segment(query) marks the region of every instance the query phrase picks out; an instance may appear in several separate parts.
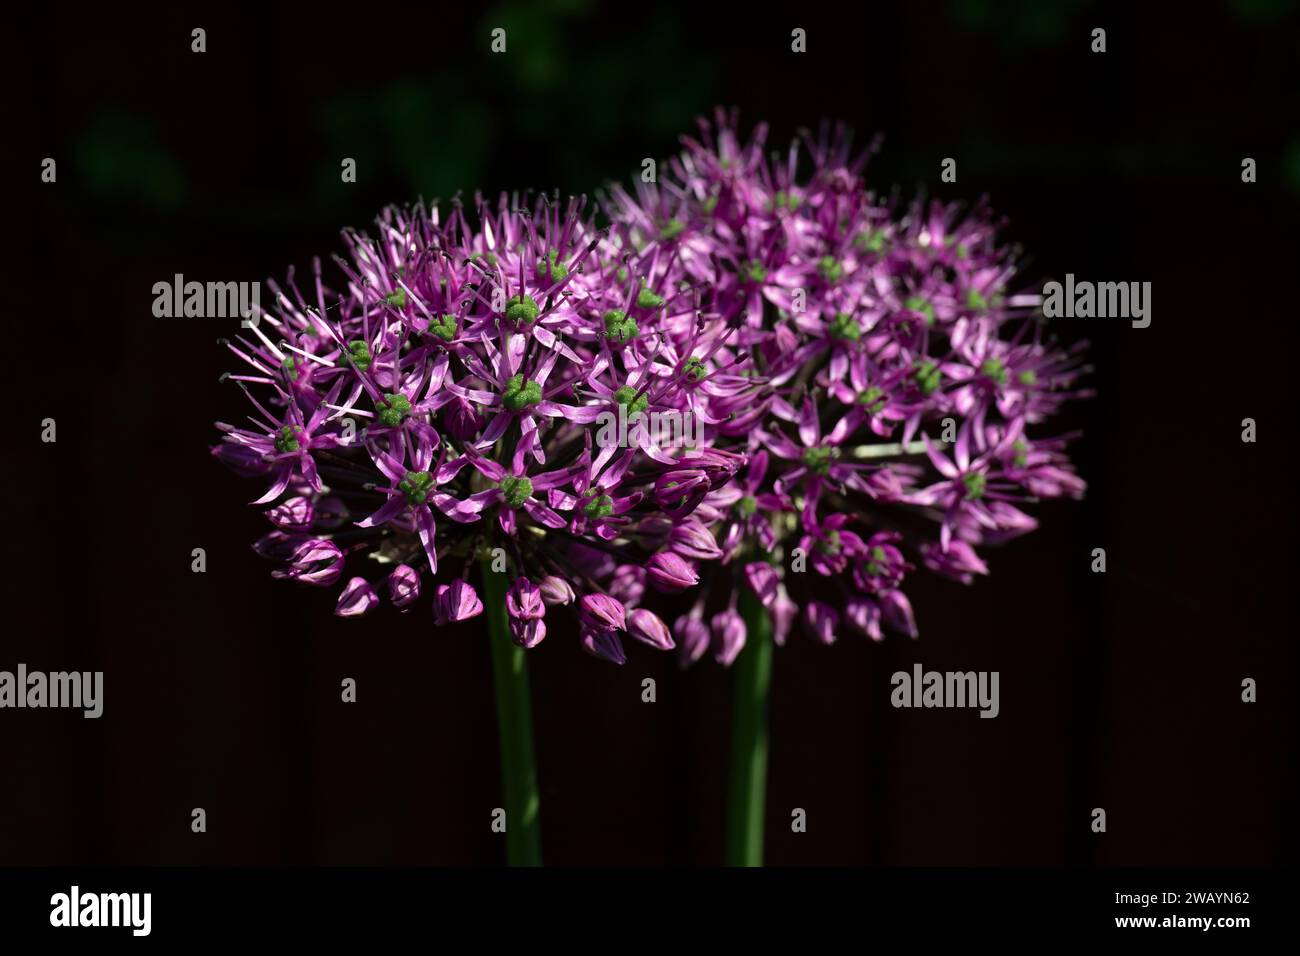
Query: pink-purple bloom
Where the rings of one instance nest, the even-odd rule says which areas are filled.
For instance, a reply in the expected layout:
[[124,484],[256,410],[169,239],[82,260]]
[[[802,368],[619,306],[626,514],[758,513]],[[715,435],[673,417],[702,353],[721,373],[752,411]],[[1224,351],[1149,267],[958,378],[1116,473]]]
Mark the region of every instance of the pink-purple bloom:
[[[707,653],[729,665],[748,639],[736,595],[747,589],[771,616],[776,644],[798,629],[827,645],[843,633],[917,635],[916,615],[903,589],[918,566],[966,583],[989,571],[981,550],[1034,530],[1033,501],[1084,493],[1064,448],[1073,436],[1045,431],[1064,402],[1083,396],[1081,346],[1058,347],[1036,314],[1040,303],[984,204],[968,212],[937,202],[898,206],[868,189],[846,132],[828,127],[772,159],[761,124],[746,141],[722,112],[660,170],[659,182],[612,189],[598,218],[585,199],[526,195],[384,210],[372,235],[347,230],[335,279],[315,262],[306,281],[274,284],[274,307],[228,344],[244,367],[230,376],[252,405],[243,424],[223,424],[214,456],[264,486],[257,500],[274,528],[253,546],[279,577],[324,587],[346,580],[336,613],[356,616],[387,602],[402,611],[431,596],[437,624],[466,620],[484,611],[470,569],[499,566],[512,636],[526,648],[562,636],[604,660],[624,662],[623,635],[692,663]],[[653,418],[694,424],[680,443],[664,428],[608,427]]]

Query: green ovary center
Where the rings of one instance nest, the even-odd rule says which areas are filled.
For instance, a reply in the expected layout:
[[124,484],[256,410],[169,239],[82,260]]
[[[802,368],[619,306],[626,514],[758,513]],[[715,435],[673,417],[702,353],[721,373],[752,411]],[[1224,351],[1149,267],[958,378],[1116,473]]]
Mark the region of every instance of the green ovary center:
[[767,277],[767,269],[757,260],[750,260],[742,265],[740,272],[742,282],[753,284],[759,284],[764,282]]
[[846,341],[857,341],[861,334],[861,328],[857,321],[849,313],[838,313],[831,322],[828,333],[831,338]]
[[931,394],[939,387],[941,380],[941,372],[935,363],[925,361],[917,362],[914,370],[917,384],[923,393],[927,395]]
[[633,319],[629,318],[623,310],[610,310],[603,314],[603,321],[606,337],[617,344],[625,344],[637,336],[639,331],[638,325]]
[[660,239],[665,241],[673,239],[685,231],[685,225],[680,219],[672,218],[663,227],[660,232]]
[[935,314],[933,306],[929,301],[922,297],[918,296],[912,296],[904,302],[904,308],[919,313],[923,316],[927,326],[933,325],[935,320]]
[[839,553],[841,548],[840,534],[838,530],[833,529],[828,532],[826,538],[819,540],[816,545],[817,550],[822,553],[830,555],[835,555]]
[[348,359],[359,371],[366,371],[371,363],[372,357],[366,342],[359,340],[348,342]]
[[529,325],[537,319],[540,310],[533,297],[525,295],[517,295],[508,300],[505,314],[508,321],[517,327]]
[[298,452],[301,446],[298,438],[303,432],[302,426],[292,425],[286,425],[281,427],[277,434],[274,442],[276,450],[281,453]]
[[377,403],[379,421],[385,426],[399,426],[411,412],[411,404],[405,396],[400,394],[385,394],[384,399]]
[[663,297],[655,293],[649,289],[644,287],[638,292],[637,302],[637,306],[643,309],[654,309],[663,305],[665,301]]
[[802,457],[803,463],[813,472],[820,475],[827,475],[834,460],[838,457],[838,448],[819,446],[806,449]]
[[868,252],[880,252],[884,247],[886,241],[884,231],[876,231],[866,230],[858,235],[854,242],[855,247],[861,251]]
[[584,494],[585,502],[583,506],[584,513],[590,517],[602,518],[611,515],[613,511],[613,499],[608,495],[599,492],[599,489],[593,487]]
[[506,505],[513,509],[519,508],[532,496],[533,486],[530,478],[519,476],[507,476],[500,482],[499,487],[503,494]]
[[565,279],[568,274],[567,267],[562,263],[558,262],[558,250],[551,249],[544,260],[539,260],[536,266],[536,273],[539,279],[545,277],[549,268],[552,280],[557,282]]
[[683,368],[685,375],[697,383],[706,376],[707,372],[703,363],[698,357],[691,357],[686,362]]
[[821,257],[818,263],[818,270],[823,279],[828,283],[834,283],[838,281],[842,278],[844,270],[843,265],[831,255]]
[[642,412],[648,407],[648,396],[644,394],[638,395],[637,390],[631,386],[625,385],[616,390],[614,394],[614,400],[618,405],[627,407],[630,413]]
[[877,414],[887,403],[884,391],[877,386],[872,386],[859,393],[856,401],[864,407],[868,414]]
[[519,412],[540,402],[542,397],[540,385],[534,381],[525,381],[523,374],[516,374],[508,380],[503,396],[503,402],[508,411]]
[[447,342],[451,342],[459,330],[456,318],[450,314],[445,314],[438,318],[432,320],[428,327],[428,333]]
[[409,502],[416,505],[425,503],[433,484],[432,475],[426,471],[407,472],[403,480],[398,484],[398,488],[406,495]]
[[982,363],[980,371],[984,375],[1000,385],[1006,385],[1008,378],[1008,374],[1002,360],[995,357],[987,359]]

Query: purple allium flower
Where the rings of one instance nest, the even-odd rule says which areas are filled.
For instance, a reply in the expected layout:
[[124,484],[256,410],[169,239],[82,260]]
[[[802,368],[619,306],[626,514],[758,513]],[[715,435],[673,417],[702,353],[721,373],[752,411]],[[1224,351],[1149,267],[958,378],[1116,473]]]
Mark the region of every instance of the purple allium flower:
[[[592,605],[644,610],[639,638],[660,646],[666,639],[640,604],[652,555],[675,551],[695,562],[718,562],[723,555],[706,523],[692,518],[705,496],[724,487],[746,460],[744,449],[713,449],[732,410],[755,391],[728,343],[734,332],[727,316],[699,313],[680,266],[637,235],[597,228],[587,200],[503,195],[495,201],[475,196],[472,209],[387,208],[371,234],[348,230],[333,278],[315,261],[304,282],[273,283],[274,303],[227,344],[243,368],[224,378],[245,392],[251,417],[242,424],[218,423],[222,439],[212,453],[240,474],[263,479],[262,505],[275,529],[255,546],[260,555],[284,564],[275,575],[323,586],[344,579],[345,563],[352,571],[342,608],[371,608],[370,594],[383,594],[402,611],[431,593],[439,624],[463,619],[481,608],[462,561],[503,553],[516,641],[533,647],[545,633],[542,610],[560,607],[571,627],[600,615]],[[621,645],[608,624],[589,624],[588,650],[621,661]],[[627,427],[629,418],[658,415],[687,428]],[[393,569],[385,583],[375,572],[386,565]]]
[[[841,624],[879,641],[885,628],[915,637],[917,619],[903,589],[918,564],[966,583],[989,570],[979,550],[1033,530],[1037,522],[1024,508],[1036,499],[1082,495],[1084,488],[1064,452],[1069,437],[1040,432],[1066,401],[1091,394],[1080,386],[1082,346],[1056,347],[1036,314],[1042,297],[1019,275],[1014,251],[998,242],[999,223],[982,203],[968,213],[937,202],[897,208],[866,188],[862,175],[868,154],[853,155],[844,129],[826,127],[778,159],[770,159],[763,125],[746,142],[731,115],[719,113],[653,183],[612,191],[608,246],[658,254],[644,280],[655,292],[689,294],[700,325],[680,323],[659,356],[674,368],[688,406],[709,415],[709,446],[660,473],[650,494],[672,522],[665,552],[693,560],[714,560],[699,529],[707,530],[722,555],[723,570],[703,575],[708,591],[674,627],[685,664],[703,656],[703,607],[727,606],[712,618],[716,658],[733,660],[735,594],[744,587],[756,594],[772,618],[774,641],[782,644],[798,616],[815,640],[830,644]],[[659,589],[667,569],[648,563],[648,581]],[[724,456],[731,456],[723,481],[711,476]],[[796,177],[801,149],[810,161],[806,176]]]
[[[345,608],[380,592],[401,609],[432,593],[439,624],[483,610],[465,574],[475,559],[503,560],[514,640],[533,647],[551,628],[607,661],[625,660],[620,631],[662,647],[665,628],[641,600],[694,589],[694,606],[672,628],[684,664],[713,653],[729,664],[744,642],[744,622],[734,610],[740,588],[755,592],[772,617],[774,642],[783,643],[798,617],[818,641],[829,642],[840,625],[878,640],[886,629],[914,636],[918,625],[903,588],[917,565],[966,583],[989,572],[982,551],[1037,527],[1026,507],[1040,499],[1084,494],[1064,449],[1072,436],[1047,431],[1064,402],[1091,394],[1081,386],[1083,345],[1059,348],[1036,313],[1041,305],[986,205],[967,211],[937,202],[898,206],[869,191],[845,130],[828,127],[772,160],[762,125],[744,140],[733,116],[720,113],[662,167],[659,181],[610,191],[601,228],[585,198],[517,195],[459,205],[386,209],[372,234],[346,230],[337,273],[328,277],[317,260],[304,282],[272,283],[274,306],[227,344],[243,368],[226,377],[248,397],[249,417],[222,424],[214,455],[240,474],[261,480],[271,531],[254,546],[280,577],[330,587],[351,567]],[[396,565],[384,589],[375,574]]]

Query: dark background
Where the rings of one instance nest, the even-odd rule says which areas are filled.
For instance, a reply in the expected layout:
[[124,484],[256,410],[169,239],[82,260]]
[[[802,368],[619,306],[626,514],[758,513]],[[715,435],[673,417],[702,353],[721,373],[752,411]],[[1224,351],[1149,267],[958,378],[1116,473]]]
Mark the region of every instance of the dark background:
[[[96,722],[66,711],[0,711],[0,863],[499,863],[505,852],[488,819],[500,799],[488,648],[481,627],[434,631],[427,612],[333,619],[333,594],[284,586],[249,549],[265,522],[246,502],[262,490],[211,461],[212,421],[242,413],[243,397],[216,379],[233,361],[216,343],[221,322],[153,318],[152,283],[172,277],[257,281],[338,250],[342,225],[365,226],[385,203],[534,186],[588,192],[610,178],[627,181],[717,104],[740,106],[745,124],[769,120],[774,148],[826,116],[887,138],[867,173],[875,187],[971,201],[987,193],[1031,255],[1031,275],[1153,282],[1153,325],[1063,320],[1061,335],[1090,338],[1096,397],[1059,423],[1086,431],[1075,450],[1088,498],[1040,507],[1041,530],[989,555],[994,575],[967,588],[918,572],[907,584],[922,627],[919,641],[843,639],[830,650],[798,637],[775,657],[767,858],[773,864],[1269,864],[1293,860],[1295,832],[1295,500],[1296,208],[1300,179],[1294,3],[1243,1],[1111,8],[1082,3],[914,3],[858,9],[513,3],[404,11],[381,7],[75,13],[46,4],[18,39],[20,129],[8,146],[21,213],[8,350],[10,527],[0,668],[105,670],[106,713]],[[731,675],[709,661],[680,673],[674,658],[637,646],[623,669],[594,660],[558,631],[530,656],[541,779],[543,846],[550,864],[721,862]],[[929,668],[1000,670],[1002,715],[891,709],[888,675],[917,661]],[[358,159],[359,183],[339,183],[341,157]],[[489,54],[490,29],[508,29],[508,54]],[[42,157],[58,159],[57,185],[38,182]],[[1108,53],[1088,52],[1092,27],[1108,29]],[[339,703],[342,678],[358,680],[359,703]],[[57,419],[58,444],[41,445],[39,421]],[[958,159],[958,183],[939,183],[942,158]],[[1091,807],[1107,809],[1108,833],[1089,832]],[[1107,548],[1109,573],[1089,572],[1092,548]],[[1240,182],[1242,157],[1257,159],[1259,183]],[[1259,681],[1259,703],[1240,702],[1242,678]],[[207,29],[208,53],[190,53],[192,27]],[[1242,418],[1258,420],[1258,444],[1240,442]],[[808,811],[808,833],[790,833],[792,807]],[[794,26],[808,30],[808,53],[789,51]],[[193,547],[207,549],[208,573],[190,573]],[[657,678],[658,703],[640,702],[643,677]],[[190,833],[190,808],[202,806],[209,832]]]

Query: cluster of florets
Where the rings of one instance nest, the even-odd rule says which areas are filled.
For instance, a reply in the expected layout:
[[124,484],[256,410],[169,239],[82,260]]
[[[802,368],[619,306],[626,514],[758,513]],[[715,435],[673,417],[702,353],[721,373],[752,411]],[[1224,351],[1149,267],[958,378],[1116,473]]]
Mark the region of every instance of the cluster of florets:
[[[627,635],[693,662],[707,652],[730,664],[747,637],[736,597],[749,588],[771,616],[780,643],[796,620],[826,644],[847,627],[880,640],[882,624],[915,636],[914,615],[901,586],[916,561],[960,581],[988,571],[976,548],[1032,530],[1036,522],[1017,505],[1031,499],[1083,493],[1057,438],[1029,434],[1079,390],[1077,355],[1051,346],[1034,315],[1040,296],[1015,289],[1016,265],[982,206],[966,217],[937,203],[896,212],[864,188],[862,166],[840,130],[794,145],[784,160],[764,156],[764,127],[742,144],[732,119],[721,116],[662,169],[661,181],[610,191],[600,224],[583,199],[501,197],[494,207],[479,197],[472,221],[460,204],[384,211],[373,237],[348,231],[339,289],[326,286],[318,261],[306,296],[291,278],[268,311],[229,347],[250,369],[235,376],[255,408],[249,428],[227,425],[215,453],[244,473],[266,475],[271,531],[254,548],[283,564],[274,575],[324,587],[343,582],[336,613],[362,615],[387,599],[404,611],[430,591],[437,622],[462,620],[483,612],[470,572],[479,565],[508,575],[507,609],[515,640],[530,648],[545,638],[547,609],[565,608],[586,650],[621,663]],[[651,593],[696,595],[671,628],[649,606]]]

